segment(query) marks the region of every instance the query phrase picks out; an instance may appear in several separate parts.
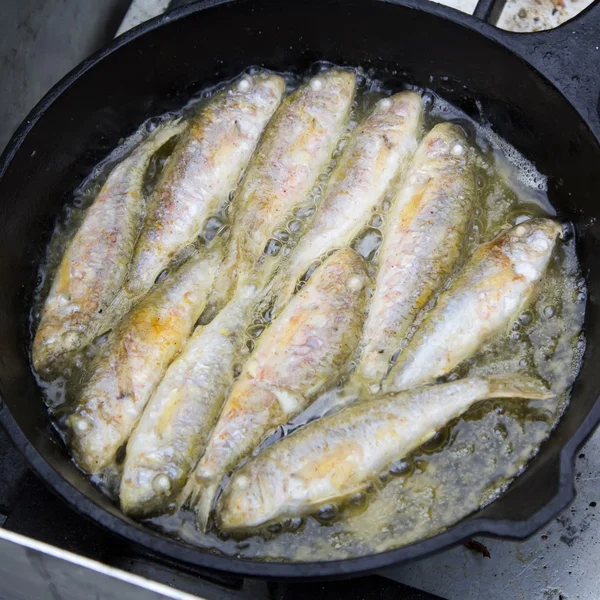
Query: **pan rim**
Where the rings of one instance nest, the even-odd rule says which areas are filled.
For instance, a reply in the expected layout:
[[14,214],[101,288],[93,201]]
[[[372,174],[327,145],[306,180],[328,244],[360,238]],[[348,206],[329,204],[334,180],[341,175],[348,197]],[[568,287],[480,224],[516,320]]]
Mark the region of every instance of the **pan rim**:
[[[600,419],[600,397],[560,453],[560,479],[556,495],[534,515],[526,520],[514,521],[478,518],[476,513],[462,520],[440,533],[399,548],[359,557],[322,562],[290,562],[250,559],[214,553],[168,537],[104,509],[62,477],[30,443],[16,422],[0,396],[0,420],[12,441],[24,456],[35,473],[74,510],[137,546],[143,547],[143,553],[151,552],[159,561],[163,557],[197,567],[243,576],[276,579],[316,579],[334,576],[340,578],[362,575],[411,560],[424,557],[453,546],[474,535],[500,536],[522,539],[532,534],[574,499],[574,456],[579,447],[592,432]],[[246,0],[202,0],[157,17],[127,32],[77,66],[57,83],[35,106],[17,129],[0,158],[0,180],[3,178],[15,155],[31,130],[58,97],[84,74],[102,60],[125,45],[162,26],[209,8]],[[432,2],[424,3],[420,0],[377,0],[437,16],[467,28],[495,42],[527,63],[539,76],[547,81],[573,108],[597,141],[597,137],[589,127],[584,116],[545,75],[509,44],[509,36],[472,16]]]

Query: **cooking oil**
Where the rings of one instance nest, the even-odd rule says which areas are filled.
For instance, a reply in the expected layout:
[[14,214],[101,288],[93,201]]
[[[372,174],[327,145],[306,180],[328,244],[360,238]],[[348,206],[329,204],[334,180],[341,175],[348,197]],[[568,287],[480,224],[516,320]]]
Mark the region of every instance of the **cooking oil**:
[[[498,374],[522,374],[542,379],[555,394],[553,401],[491,400],[476,405],[408,457],[400,457],[386,471],[375,475],[372,487],[340,506],[325,506],[313,517],[288,519],[278,525],[242,540],[232,538],[215,529],[203,534],[197,530],[193,513],[183,510],[146,521],[147,526],[181,540],[228,555],[270,560],[307,561],[340,559],[375,553],[408,544],[442,531],[497,498],[535,455],[563,413],[586,346],[583,331],[587,287],[579,269],[572,226],[565,224],[564,234],[531,303],[500,336],[484,344],[477,353],[445,377],[449,380],[459,377]],[[477,153],[477,188],[479,200],[465,247],[465,261],[478,245],[492,239],[502,231],[535,216],[557,217],[547,195],[547,179],[518,151],[496,135],[488,124],[476,122],[429,90],[421,90],[427,113],[425,131],[442,120],[461,124]],[[31,327],[34,331],[55,270],[67,244],[110,171],[159,121],[155,119],[147,122],[107,158],[74,193],[57,220],[53,237],[40,270],[35,300],[31,313]],[[348,128],[311,194],[277,225],[266,247],[264,260],[283,261],[309,226],[331,173],[352,131],[378,100],[393,92],[362,69],[356,69],[360,85]],[[53,382],[40,382],[58,427],[86,377],[88,364],[102,352],[107,337],[97,339]],[[391,199],[388,195],[351,245],[369,262],[371,276],[375,275]],[[236,374],[273,318],[273,298],[266,297],[256,305],[245,331],[244,352],[235,363]],[[230,217],[227,205],[208,221],[203,238],[208,243],[229,226]],[[174,145],[168,143],[153,160],[147,176],[145,192],[150,194]],[[102,475],[93,477],[95,483],[115,500],[121,468],[118,464]],[[184,116],[223,87],[218,86],[200,92],[180,111]],[[284,72],[290,93],[306,77]],[[359,354],[351,360],[337,384],[342,386],[360,358]],[[319,260],[297,284],[298,290],[310,276]],[[291,428],[281,427],[274,437],[288,434]],[[316,64],[311,74],[329,65]],[[434,297],[422,314],[436,302]]]

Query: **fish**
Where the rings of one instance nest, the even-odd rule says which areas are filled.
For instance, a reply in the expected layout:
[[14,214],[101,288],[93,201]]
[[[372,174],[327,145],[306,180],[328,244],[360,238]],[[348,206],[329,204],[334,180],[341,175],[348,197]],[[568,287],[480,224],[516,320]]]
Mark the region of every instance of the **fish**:
[[476,402],[491,398],[519,398],[545,400],[553,397],[541,383],[534,379],[519,376],[469,378],[436,385],[427,385],[407,391],[367,397],[330,416],[311,422],[267,447],[235,472],[217,503],[218,527],[227,532],[242,532],[284,519],[302,517],[318,511],[325,504],[340,503],[354,495],[365,491],[382,472],[430,439],[451,420],[457,418]]
[[179,355],[173,362],[153,394],[128,442],[120,486],[120,504],[123,511],[131,515],[144,518],[164,513],[173,508],[191,470],[197,463],[204,450],[206,442],[234,380],[236,362],[242,360],[241,347],[244,340],[243,332],[256,294],[255,286],[248,286],[222,309],[209,324],[197,328]]
[[109,336],[91,370],[89,379],[84,385],[73,410],[67,419],[68,439],[79,467],[88,473],[98,473],[113,463],[117,452],[128,439],[153,391],[173,359],[183,346],[204,308],[221,259],[220,254],[207,251],[198,253],[168,277],[133,307]]
[[492,240],[479,246],[462,270],[446,289],[439,296],[435,305],[423,320],[414,336],[400,354],[384,383],[384,390],[397,391],[432,381],[446,374],[475,353],[482,344],[510,326],[534,295],[536,284],[543,276],[550,261],[558,238],[562,232],[562,226],[556,221],[546,218],[532,218],[505,231]]
[[[209,325],[196,331],[178,359],[174,361],[152,399],[128,445],[120,494],[122,509],[131,514],[154,514],[168,509],[203,450],[208,433],[232,383],[234,363],[238,354],[249,308],[259,286],[252,283],[244,284],[243,280],[237,292]],[[231,204],[233,231],[230,235],[230,245],[248,242],[244,239],[254,222],[262,225],[263,242],[243,246],[258,259],[278,218],[301,201],[314,185],[317,177],[331,157],[335,145],[345,126],[356,84],[354,75],[345,70],[333,70],[314,78],[284,102],[272,120],[246,174],[240,190],[234,197]],[[227,288],[234,279],[227,273]],[[238,254],[233,253],[229,259],[237,262]],[[307,134],[316,134],[316,139],[307,139]]]
[[125,159],[112,169],[100,191],[86,212],[81,225],[66,249],[45,302],[32,347],[32,361],[35,371],[43,378],[51,377],[92,340],[96,333],[95,325],[120,290],[126,277],[145,206],[143,187],[145,174],[153,155],[173,137],[181,134],[186,126],[185,121],[177,119],[162,123],[142,141]]
[[283,227],[292,214],[292,210],[307,200],[319,177],[331,160],[337,144],[346,129],[356,90],[356,75],[350,71],[341,69],[330,69],[313,77],[283,101],[266,130],[243,180],[231,203],[232,228],[230,233],[229,250],[216,283],[211,305],[220,306],[235,293],[236,287],[252,282],[261,287],[269,280],[283,256],[282,251],[266,260],[265,250],[277,227]]
[[462,129],[450,123],[442,123],[437,125],[426,135],[417,151],[404,183],[399,189],[387,216],[384,234],[379,256],[379,269],[359,352],[360,358],[351,383],[359,383],[372,393],[377,393],[381,388],[381,383],[389,370],[391,360],[418,314],[453,272],[463,254],[477,198],[474,150],[469,147]]
[[271,429],[283,424],[300,412],[325,388],[335,382],[342,367],[355,349],[363,325],[368,277],[365,262],[354,250],[344,249],[332,255],[313,274],[305,286],[290,302],[259,339],[254,352],[246,363],[239,378],[235,383],[208,441],[205,452],[183,490],[182,504],[188,501],[196,511],[198,523],[202,529],[206,527],[215,495],[222,478],[256,448],[261,440]]
[[295,291],[297,283],[313,264],[333,249],[348,246],[366,225],[376,209],[380,207],[387,192],[396,178],[401,180],[417,147],[423,115],[423,104],[419,93],[407,91],[380,100],[366,119],[355,130],[346,145],[339,161],[331,175],[321,201],[317,206],[310,228],[300,239],[279,275],[274,310],[275,314],[287,303]]
[[283,98],[286,82],[281,76],[265,72],[243,75],[205,104],[191,121],[189,129],[179,142],[165,166],[155,190],[150,199],[148,212],[137,242],[123,291],[111,311],[115,319],[152,287],[156,279],[183,248],[190,244],[201,234],[208,219],[224,207],[243,174],[266,126]]

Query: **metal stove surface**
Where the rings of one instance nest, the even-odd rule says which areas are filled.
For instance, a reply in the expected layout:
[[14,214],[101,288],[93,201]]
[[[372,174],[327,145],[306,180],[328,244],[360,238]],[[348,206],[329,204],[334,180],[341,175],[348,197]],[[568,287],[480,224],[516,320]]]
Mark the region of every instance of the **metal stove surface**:
[[[123,540],[75,513],[50,491],[27,467],[0,428],[0,526],[9,534],[0,537],[0,600],[67,600],[85,598],[125,600],[176,598],[217,600],[293,600],[309,597],[313,600],[433,600],[440,597],[379,576],[364,577],[348,581],[326,583],[288,584],[221,575],[195,568],[186,568],[161,562],[152,557],[142,555]],[[32,540],[43,542],[53,548],[40,549]],[[66,557],[59,550],[65,550],[76,556]],[[26,537],[16,539],[10,533]]]

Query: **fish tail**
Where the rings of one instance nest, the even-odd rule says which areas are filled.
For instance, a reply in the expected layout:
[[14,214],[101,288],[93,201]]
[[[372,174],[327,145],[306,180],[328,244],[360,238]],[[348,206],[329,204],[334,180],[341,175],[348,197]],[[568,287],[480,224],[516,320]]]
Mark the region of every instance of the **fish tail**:
[[188,480],[179,495],[176,504],[178,509],[185,508],[190,508],[196,513],[196,517],[198,528],[204,532],[206,531],[214,500],[219,486],[213,483],[213,484],[204,485],[198,482],[197,478],[192,475]]
[[335,388],[327,391],[320,396],[300,414],[289,422],[287,426],[295,427],[337,412],[356,401],[360,397],[360,392],[356,386],[350,384],[341,389]]
[[218,488],[217,484],[210,484],[204,488],[194,507],[198,527],[202,532],[206,532],[214,501]]
[[182,117],[168,120],[162,123],[153,130],[148,137],[147,141],[151,146],[152,148],[157,150],[173,137],[183,132],[187,128],[187,123]]
[[489,387],[489,397],[500,398],[508,397],[513,398],[519,398],[539,400],[545,400],[553,398],[555,394],[548,390],[540,380],[534,378],[522,376],[493,376],[486,379]]

